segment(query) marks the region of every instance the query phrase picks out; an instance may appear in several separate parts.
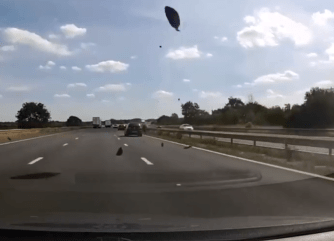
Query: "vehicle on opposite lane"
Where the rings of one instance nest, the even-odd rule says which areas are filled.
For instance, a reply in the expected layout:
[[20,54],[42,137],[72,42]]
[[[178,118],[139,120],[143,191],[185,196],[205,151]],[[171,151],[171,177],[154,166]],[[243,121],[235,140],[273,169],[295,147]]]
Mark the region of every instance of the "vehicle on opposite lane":
[[180,125],[179,129],[184,130],[188,130],[186,131],[190,130],[191,131],[195,129],[190,125],[188,124],[183,124],[181,125]]
[[124,131],[124,136],[135,135],[142,136],[142,129],[141,124],[137,123],[129,123],[126,127]]

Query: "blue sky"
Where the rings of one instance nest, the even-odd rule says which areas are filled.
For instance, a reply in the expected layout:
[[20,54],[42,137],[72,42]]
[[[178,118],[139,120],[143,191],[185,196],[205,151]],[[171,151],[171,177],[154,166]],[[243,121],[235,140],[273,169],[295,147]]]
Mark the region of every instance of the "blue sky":
[[[162,115],[181,114],[181,104],[189,100],[198,103],[202,109],[209,111],[224,106],[229,96],[239,97],[246,103],[250,94],[260,103],[267,106],[302,103],[305,91],[314,86],[327,87],[333,86],[334,44],[334,10],[329,1],[208,1],[183,0],[179,1],[50,1],[2,1],[0,27],[0,121],[15,121],[15,115],[25,101],[43,102],[51,113],[52,119],[65,121],[71,114],[87,121],[98,115],[103,119],[116,118],[156,118]],[[177,10],[181,18],[180,32],[175,31],[169,24],[164,13],[164,6],[171,6]]]

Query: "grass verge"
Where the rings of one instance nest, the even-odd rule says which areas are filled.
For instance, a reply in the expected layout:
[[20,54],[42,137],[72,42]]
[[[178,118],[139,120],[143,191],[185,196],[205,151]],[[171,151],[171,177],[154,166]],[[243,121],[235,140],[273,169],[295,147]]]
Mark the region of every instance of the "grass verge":
[[77,129],[82,129],[80,128],[53,128],[47,127],[49,128],[24,129],[20,130],[0,131],[0,143],[4,143],[14,141],[32,138],[47,135],[58,133],[65,132]]
[[321,175],[328,176],[334,173],[334,158],[331,156],[320,154],[299,152],[291,150],[283,150],[270,148],[249,146],[240,144],[232,144],[225,142],[218,141],[214,139],[207,139],[191,138],[184,136],[180,140],[174,135],[162,132],[160,136],[151,131],[146,133],[147,135],[164,139],[179,143],[193,146],[231,155],[250,159],[266,163],[303,171]]

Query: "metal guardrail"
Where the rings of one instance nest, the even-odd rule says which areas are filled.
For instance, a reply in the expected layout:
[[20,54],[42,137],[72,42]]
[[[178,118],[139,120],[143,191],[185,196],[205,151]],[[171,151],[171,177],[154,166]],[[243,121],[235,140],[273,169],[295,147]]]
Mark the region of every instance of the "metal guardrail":
[[328,148],[329,150],[329,155],[332,155],[332,148],[334,148],[334,138],[330,137],[301,136],[291,136],[287,135],[283,136],[268,134],[246,133],[235,133],[207,131],[201,131],[197,130],[189,131],[180,130],[167,128],[158,128],[160,129],[147,128],[148,131],[160,131],[173,133],[177,133],[188,134],[190,138],[192,134],[193,135],[199,135],[201,139],[203,135],[204,136],[208,136],[222,138],[228,138],[231,140],[231,144],[233,144],[233,140],[237,139],[240,140],[248,140],[253,141],[253,146],[256,146],[257,141],[265,142],[280,143],[285,145],[285,149],[287,149],[289,145],[295,145],[315,147]]
[[[291,128],[251,128],[229,127],[212,127],[198,126],[194,126],[195,130],[212,131],[234,132],[251,133],[262,133],[279,134],[284,135],[282,134],[291,135],[313,136],[333,136],[334,138],[334,129],[313,129]],[[172,125],[168,126],[164,126],[167,128],[172,128],[178,129],[180,125]]]

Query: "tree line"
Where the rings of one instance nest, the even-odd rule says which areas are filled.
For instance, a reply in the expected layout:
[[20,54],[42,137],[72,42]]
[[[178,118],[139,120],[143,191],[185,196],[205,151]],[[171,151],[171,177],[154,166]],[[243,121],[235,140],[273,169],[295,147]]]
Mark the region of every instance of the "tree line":
[[251,123],[257,125],[277,125],[289,128],[329,128],[334,126],[334,92],[333,88],[327,89],[323,89],[316,87],[305,93],[304,103],[300,105],[294,104],[296,105],[287,104],[282,108],[279,106],[275,106],[268,108],[258,103],[251,98],[248,103],[244,103],[241,99],[230,97],[227,103],[224,107],[213,110],[211,114],[204,110],[200,109],[200,106],[196,103],[189,101],[181,105],[183,118],[179,118],[175,113],[170,116],[163,115],[157,119],[157,124],[177,124],[186,123],[194,125],[212,124],[223,125],[230,125]]

